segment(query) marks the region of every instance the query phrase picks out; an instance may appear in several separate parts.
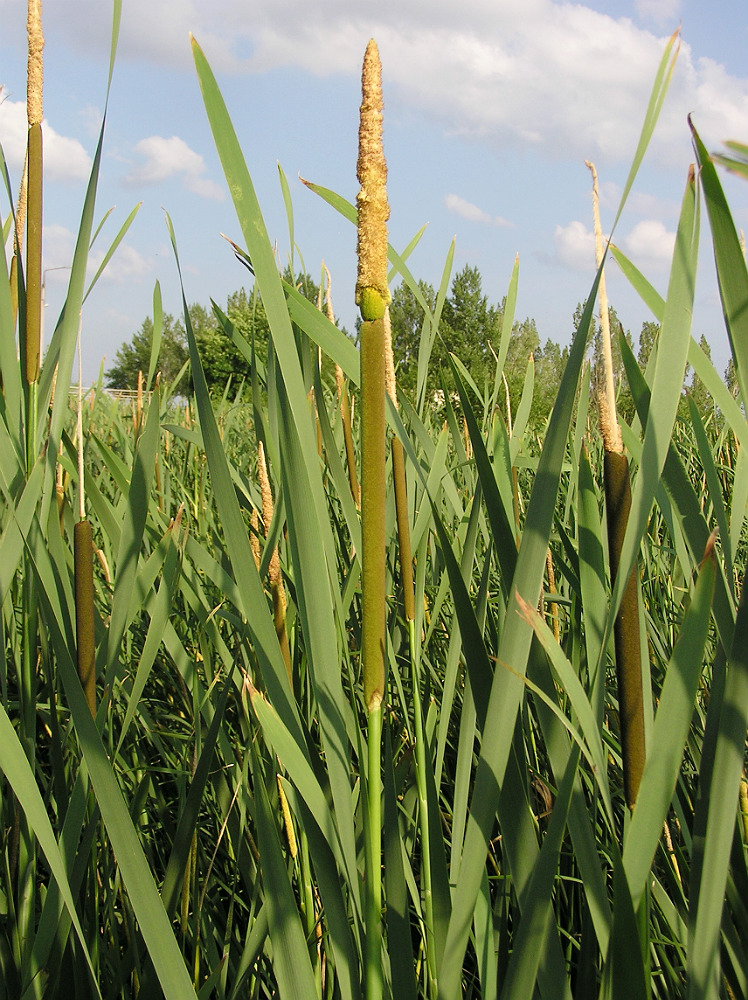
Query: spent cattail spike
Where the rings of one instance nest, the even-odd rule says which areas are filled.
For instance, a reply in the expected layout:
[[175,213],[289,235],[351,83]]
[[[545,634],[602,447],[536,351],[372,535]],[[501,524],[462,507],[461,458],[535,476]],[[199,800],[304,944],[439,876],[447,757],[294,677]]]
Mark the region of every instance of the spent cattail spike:
[[390,215],[386,189],[387,171],[382,142],[383,105],[381,79],[381,64],[377,44],[372,38],[367,45],[362,72],[362,101],[360,111],[359,148],[357,175],[361,187],[357,196],[358,220],[358,275],[356,287],[356,300],[364,320],[375,320],[384,318],[385,308],[391,298],[387,282],[387,221]]
[[25,366],[27,384],[34,384],[39,378],[42,301],[42,193],[43,159],[42,124],[43,112],[43,54],[44,42],[41,17],[41,0],[28,0],[27,29],[28,56],[27,69],[27,114],[28,126],[27,149],[27,200],[26,303]]
[[[600,424],[606,450],[623,454],[623,443],[616,413],[614,371],[608,302],[604,269],[600,275],[599,290],[600,318],[604,377],[604,385],[599,394]],[[603,260],[603,241],[599,207],[599,194],[598,177],[595,165],[590,161],[584,161],[593,176],[593,212],[595,243],[596,265],[599,269]]]

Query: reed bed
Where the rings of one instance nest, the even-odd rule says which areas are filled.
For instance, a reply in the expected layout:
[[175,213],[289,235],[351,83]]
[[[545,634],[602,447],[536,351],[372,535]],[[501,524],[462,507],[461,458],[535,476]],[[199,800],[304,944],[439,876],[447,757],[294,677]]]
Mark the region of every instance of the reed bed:
[[[605,445],[594,428],[586,340],[606,255],[590,290],[548,426],[539,443],[523,430],[533,395],[532,370],[511,426],[498,409],[519,272],[513,268],[493,381],[478,387],[456,357],[450,375],[456,390],[438,416],[424,395],[429,354],[449,280],[451,251],[434,311],[425,303],[417,398],[385,390],[383,341],[389,285],[398,277],[420,294],[406,260],[379,234],[377,270],[360,279],[361,350],[280,274],[228,110],[199,44],[192,42],[202,96],[271,331],[268,355],[232,402],[210,398],[184,300],[194,396],[177,400],[157,377],[157,346],[133,412],[97,387],[80,407],[79,426],[67,399],[83,302],[103,136],[96,151],[65,305],[36,380],[25,369],[33,351],[17,352],[33,290],[20,255],[0,258],[0,635],[0,997],[290,998],[428,1000],[547,998],[748,998],[748,877],[744,775],[748,698],[748,612],[745,590],[748,431],[741,401],[748,398],[748,274],[715,166],[694,131],[695,165],[685,184],[668,292],[663,299],[618,249],[613,252],[662,327],[645,372],[621,343],[636,418],[619,424],[631,485],[626,522],[611,538]],[[702,202],[706,211],[740,394],[733,398],[691,334],[689,322]],[[633,797],[626,781],[618,663],[622,601],[634,608],[643,722],[643,765]],[[676,54],[674,37],[663,54],[616,224],[657,121]],[[688,362],[716,401],[718,413],[677,417]],[[318,185],[308,186],[353,223],[357,208]],[[112,59],[121,5],[115,0]],[[178,269],[178,238],[168,221]]]

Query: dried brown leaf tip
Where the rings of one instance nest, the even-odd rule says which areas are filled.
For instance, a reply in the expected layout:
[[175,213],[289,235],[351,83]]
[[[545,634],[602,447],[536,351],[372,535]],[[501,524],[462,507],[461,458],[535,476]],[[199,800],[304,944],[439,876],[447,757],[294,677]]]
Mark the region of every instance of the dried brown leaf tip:
[[371,38],[365,53],[362,75],[362,101],[360,110],[359,147],[357,175],[361,187],[357,196],[358,220],[358,276],[356,288],[356,300],[364,320],[381,319],[390,296],[387,280],[387,223],[389,212],[386,188],[387,171],[382,142],[383,103],[381,81],[381,63],[376,42]]
[[701,566],[710,559],[714,559],[714,553],[716,540],[718,533],[716,527],[711,533],[706,544],[704,554],[701,561]]

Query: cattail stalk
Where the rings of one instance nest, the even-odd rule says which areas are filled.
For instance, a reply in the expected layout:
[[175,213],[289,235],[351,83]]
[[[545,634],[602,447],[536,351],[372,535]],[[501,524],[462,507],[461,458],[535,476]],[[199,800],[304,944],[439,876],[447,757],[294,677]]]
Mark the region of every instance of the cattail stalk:
[[390,298],[387,282],[387,222],[389,211],[386,190],[386,165],[382,144],[382,113],[381,66],[377,46],[373,39],[368,43],[363,63],[357,174],[360,185],[358,196],[358,275],[355,295],[363,321],[360,333],[361,376],[362,530],[362,651],[364,698],[368,716],[368,777],[365,894],[366,898],[365,977],[367,1000],[380,1000],[383,988],[381,954],[382,943],[381,826],[381,758],[382,708],[385,695],[385,517],[386,496],[385,471],[385,311]]
[[[361,498],[356,467],[356,460],[352,428],[352,414],[348,392],[343,372],[340,366],[336,361],[335,368],[335,377],[340,409],[349,479],[349,484],[354,502],[359,510]],[[331,289],[331,277],[329,269],[325,265],[326,284],[325,297],[327,318],[331,323],[335,323]]]
[[41,18],[41,0],[29,0],[27,22],[28,51],[27,95],[28,144],[27,153],[27,240],[26,273],[26,330],[25,343],[26,379],[28,384],[36,383],[39,375],[42,299],[42,185],[43,159],[42,125],[43,113],[43,51],[44,43]]
[[25,231],[27,203],[28,146],[27,146],[18,198],[16,205],[14,240],[14,251],[11,261],[9,274],[13,325],[15,327],[18,311],[18,262],[22,259],[23,245]]
[[259,540],[259,515],[257,510],[253,505],[250,515],[250,545],[256,568],[259,570],[261,562],[261,556]]
[[[548,591],[552,595],[557,593],[551,548],[548,547],[546,558],[546,568],[548,579]],[[556,642],[560,643],[560,632],[559,605],[555,602],[551,602],[549,608],[553,633]]]
[[[426,771],[428,765],[421,699],[420,666],[420,650],[416,634],[414,585],[403,442],[393,433],[391,437],[391,451],[403,603],[409,638],[415,737],[415,769],[419,808],[418,814],[421,845],[421,881],[426,941],[426,956],[430,997],[435,1000],[437,994],[436,951],[434,936],[433,897],[431,873],[430,832]],[[398,408],[389,306],[384,317],[385,347],[385,390],[395,409]]]
[[[290,686],[293,690],[293,676],[291,658],[286,626],[286,616],[287,600],[282,575],[277,545],[273,550],[268,567],[268,571],[273,605],[274,625],[286,668]],[[266,537],[272,520],[274,505],[263,444],[261,440],[258,444],[258,471]]]
[[[28,0],[27,34],[28,48],[27,77],[27,161],[28,165],[26,222],[28,230],[25,313],[26,326],[24,331],[19,330],[28,392],[26,398],[26,465],[29,473],[36,460],[36,423],[38,366],[41,319],[42,138],[41,133],[42,107],[42,58],[43,42],[40,0]],[[18,689],[19,711],[19,737],[33,773],[35,767],[37,711],[37,655],[39,640],[36,585],[30,562],[27,558],[22,587],[22,651]],[[16,868],[16,923],[22,969],[31,968],[35,932],[37,891],[36,840],[26,817],[17,802],[10,852]],[[16,247],[19,249],[23,224],[16,219]],[[17,280],[13,280],[18,307]]]
[[78,472],[79,484],[79,518],[74,527],[74,564],[77,664],[79,677],[92,716],[96,718],[95,621],[93,571],[93,542],[90,522],[86,518],[83,449],[82,403],[81,346],[79,330],[78,347],[79,381],[77,415]]
[[[614,625],[614,633],[624,790],[627,805],[632,811],[636,803],[646,758],[636,562],[627,581]],[[604,448],[604,482],[611,585],[615,587],[631,504],[631,491],[628,459],[624,452],[620,429],[616,414],[614,375],[608,310],[603,271],[600,280],[600,312],[605,382],[599,393],[600,422]],[[587,162],[593,178],[593,203],[597,265],[599,269],[603,258],[602,235],[600,223],[597,175],[594,165]]]

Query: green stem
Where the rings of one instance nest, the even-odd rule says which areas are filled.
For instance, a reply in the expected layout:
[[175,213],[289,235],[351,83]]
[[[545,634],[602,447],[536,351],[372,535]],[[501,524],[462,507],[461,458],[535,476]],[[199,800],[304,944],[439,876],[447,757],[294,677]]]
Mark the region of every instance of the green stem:
[[42,283],[42,132],[41,122],[30,125],[28,132],[28,180],[26,297],[25,310],[26,320],[25,343],[25,366],[26,381],[30,385],[36,382],[39,376],[42,299],[41,289]]
[[381,956],[382,942],[382,894],[381,871],[382,830],[381,785],[380,770],[381,762],[382,706],[381,701],[370,708],[368,714],[368,798],[366,842],[366,881],[365,888],[366,910],[365,961],[365,1000],[381,1000],[383,989]]
[[[23,647],[21,655],[21,675],[19,687],[20,703],[20,739],[32,770],[35,771],[36,740],[36,672],[37,630],[36,597],[30,562],[27,561],[23,584]],[[25,815],[21,813],[18,861],[17,920],[21,966],[24,985],[30,983],[36,970],[31,967],[35,927],[36,857],[35,837]]]
[[421,883],[425,928],[427,966],[429,979],[429,996],[434,1000],[438,991],[434,934],[433,901],[431,875],[430,828],[426,776],[427,761],[421,701],[419,649],[416,638],[416,628],[414,619],[408,619],[409,642],[414,706],[416,783],[419,807],[419,820],[421,847]]
[[379,1000],[382,994],[381,948],[381,813],[380,788],[382,713],[385,679],[384,661],[385,633],[385,448],[383,323],[381,319],[363,323],[361,330],[362,458],[362,649],[364,699],[368,715],[368,800],[366,844],[366,1000]]

